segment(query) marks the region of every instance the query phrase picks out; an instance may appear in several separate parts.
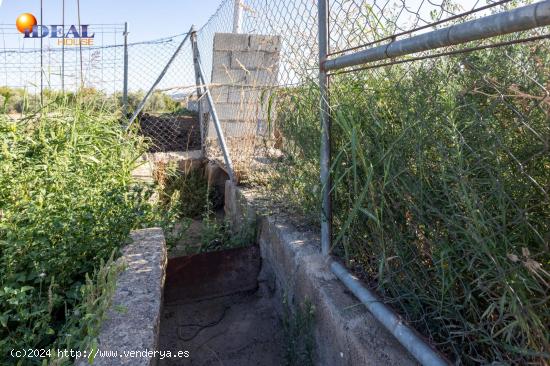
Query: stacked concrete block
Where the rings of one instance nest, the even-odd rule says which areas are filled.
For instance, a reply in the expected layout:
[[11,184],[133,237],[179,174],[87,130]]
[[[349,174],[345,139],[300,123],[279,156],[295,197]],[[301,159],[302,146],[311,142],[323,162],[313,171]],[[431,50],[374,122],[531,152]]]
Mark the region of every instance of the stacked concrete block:
[[[212,73],[210,88],[223,131],[230,151],[236,151],[237,156],[244,147],[244,144],[253,144],[258,136],[266,137],[268,133],[268,101],[271,89],[277,85],[281,42],[280,36],[243,34],[232,34],[218,33],[214,36]],[[206,133],[206,139],[207,145],[217,145],[217,135],[211,118],[209,118]],[[272,114],[275,108],[271,108]],[[247,146],[248,152],[251,146]]]

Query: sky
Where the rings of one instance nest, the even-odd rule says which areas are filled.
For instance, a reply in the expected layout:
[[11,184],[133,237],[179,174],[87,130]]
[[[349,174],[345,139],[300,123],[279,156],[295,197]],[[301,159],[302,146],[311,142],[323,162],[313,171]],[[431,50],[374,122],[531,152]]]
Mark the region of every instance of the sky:
[[[115,29],[111,26],[99,27],[98,24],[121,24],[129,22],[129,43],[148,41],[184,33],[194,24],[199,28],[214,14],[223,0],[80,0],[81,24],[92,24],[91,33],[95,33],[94,47],[65,47],[62,53],[58,38],[43,38],[43,57],[38,57],[41,42],[39,38],[25,38],[15,29],[15,22],[20,13],[34,13],[40,24],[40,0],[0,0],[0,85],[36,89],[46,76],[48,87],[55,89],[64,83],[77,89],[83,79],[87,86],[114,91],[119,90],[122,84],[123,51],[120,46],[123,41],[121,27]],[[316,0],[285,0],[290,5],[294,1],[302,7],[280,7],[280,0],[245,0],[244,19],[258,19],[258,23],[250,22],[248,31],[257,32],[256,28],[269,32],[279,32],[285,37],[292,37],[284,28],[288,26],[304,26],[316,28],[315,24],[295,22],[302,13],[315,13]],[[161,43],[129,46],[129,90],[147,90],[153,83],[176,49],[180,38],[173,38]],[[174,61],[159,87],[169,88],[175,85],[194,85],[194,75],[190,48],[186,46]],[[425,19],[430,19],[428,12],[444,0],[405,0],[407,9],[400,21],[406,29],[410,17],[415,18],[417,12]],[[43,25],[62,25],[62,10],[63,0],[44,0]],[[77,0],[65,0],[65,26],[78,25]],[[232,20],[232,5],[227,3],[221,22],[214,23],[213,31],[226,31]],[[466,10],[487,0],[459,0]],[[205,51],[212,48],[212,39],[202,39],[198,41]],[[211,65],[207,52],[202,52],[203,60]],[[354,18],[339,20],[348,24]],[[350,3],[331,0],[333,4]],[[366,3],[380,0],[362,0]],[[283,40],[283,53],[287,49]],[[393,0],[398,3],[402,0]]]
[[[81,24],[116,24],[128,22],[130,34],[130,42],[136,42],[150,40],[187,32],[192,24],[200,26],[205,23],[218,7],[222,0],[151,0],[147,1],[141,0],[80,0]],[[34,14],[39,20],[40,8],[40,0],[0,0],[0,24],[14,24],[17,17],[22,13],[28,12]],[[63,0],[43,0],[43,24],[61,24]],[[66,24],[77,24],[77,0],[65,0],[66,6]]]

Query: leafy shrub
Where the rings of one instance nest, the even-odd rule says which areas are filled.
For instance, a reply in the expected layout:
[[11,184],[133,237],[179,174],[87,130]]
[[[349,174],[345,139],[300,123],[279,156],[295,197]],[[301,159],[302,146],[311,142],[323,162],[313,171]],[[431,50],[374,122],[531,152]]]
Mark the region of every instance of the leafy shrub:
[[20,113],[25,110],[26,106],[33,102],[27,97],[27,93],[23,89],[19,89],[6,87],[0,87],[0,94],[3,98],[3,101],[1,105],[2,111],[5,113]]
[[[63,93],[57,90],[47,89],[43,89],[43,104],[52,106],[63,104],[79,105],[88,111],[107,112],[118,114],[123,103],[122,93],[118,92],[113,94],[109,94],[103,91],[90,87],[84,87],[74,92],[71,91]],[[0,89],[0,111],[7,113],[32,113],[37,112],[40,108],[40,94],[27,91],[27,90],[2,86]],[[187,115],[192,113],[184,108],[176,101],[166,93],[159,91],[154,91],[147,101],[142,112],[157,113],[174,113]],[[131,113],[136,110],[145,95],[143,90],[128,92],[128,112]]]
[[116,282],[118,274],[124,269],[123,266],[115,262],[112,254],[111,257],[106,261],[101,260],[98,268],[92,275],[86,274],[84,284],[79,288],[80,302],[72,309],[68,310],[65,316],[67,321],[59,332],[59,336],[55,342],[52,351],[48,356],[51,366],[69,365],[73,362],[67,355],[58,353],[57,350],[93,350],[98,348],[97,338],[99,334],[112,298],[116,289]]
[[[144,149],[140,139],[132,135],[126,136],[111,113],[85,111],[77,104],[66,109],[61,105],[56,105],[55,114],[45,109],[41,118],[35,115],[13,123],[4,115],[0,115],[0,354],[9,355],[10,348],[49,348],[61,335],[74,314],[73,310],[84,300],[82,286],[86,284],[86,276],[91,273],[118,248],[125,244],[131,229],[145,225],[155,225],[168,222],[148,201],[152,193],[150,189],[133,182],[131,173]],[[16,363],[12,358],[5,363]]]

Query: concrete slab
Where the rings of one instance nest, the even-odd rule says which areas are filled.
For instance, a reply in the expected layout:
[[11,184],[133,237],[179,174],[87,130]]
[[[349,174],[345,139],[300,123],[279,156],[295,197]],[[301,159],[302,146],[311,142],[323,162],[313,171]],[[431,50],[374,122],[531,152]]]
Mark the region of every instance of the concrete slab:
[[[155,351],[158,347],[158,340],[167,255],[163,231],[159,228],[132,231],[131,236],[133,242],[125,247],[122,254],[117,263],[122,265],[126,268],[118,277],[115,293],[98,337],[98,347],[100,351],[118,355],[120,357],[105,357],[97,356],[94,360],[94,365],[105,366],[120,366],[124,365],[147,366],[153,366],[157,364],[152,354],[148,357],[133,357],[127,352],[136,351]],[[81,366],[88,365],[88,360],[78,359],[76,365]]]

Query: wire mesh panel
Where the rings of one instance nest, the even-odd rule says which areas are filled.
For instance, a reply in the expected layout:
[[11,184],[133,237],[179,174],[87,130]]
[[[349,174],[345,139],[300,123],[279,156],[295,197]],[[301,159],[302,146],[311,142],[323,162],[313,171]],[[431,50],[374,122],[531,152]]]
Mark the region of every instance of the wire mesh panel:
[[[233,30],[234,10],[234,1],[224,1],[213,16],[198,32],[198,44],[202,61],[216,102],[220,110],[223,129],[237,170],[242,178],[262,164],[266,157],[277,152],[274,148],[279,133],[276,124],[277,96],[307,82],[316,77],[317,53],[317,9],[311,1],[287,1],[274,2],[256,1],[239,1],[242,13],[240,28],[240,35],[226,35]],[[207,139],[207,153],[212,158],[220,160],[221,153],[216,138]],[[207,135],[212,129],[205,118]]]
[[375,43],[394,40],[400,37],[407,37],[429,31],[443,24],[448,25],[466,19],[474,14],[479,17],[490,13],[492,9],[507,3],[512,3],[512,0],[496,1],[487,1],[469,0],[458,2],[443,0],[430,1],[416,0],[378,0],[374,1],[352,0],[337,0],[329,2],[329,54],[340,54],[367,47]]
[[[88,25],[88,34],[93,36],[93,44],[78,45],[77,39],[67,38],[64,46],[63,39],[44,38],[41,45],[40,38],[26,38],[11,25],[0,25],[3,46],[0,52],[0,86],[2,86],[0,104],[7,113],[19,113],[36,111],[42,103],[46,104],[61,95],[78,97],[87,107],[102,108],[119,114],[124,99],[125,51],[128,56],[128,74],[127,78],[128,105],[124,111],[131,114],[152,86],[177,49],[186,34],[145,42],[125,44],[124,36],[125,25]],[[139,117],[143,134],[151,139],[151,151],[177,151],[201,149],[201,142],[197,114],[187,108],[189,103],[194,104],[191,95],[195,88],[193,63],[191,50],[188,43],[176,56],[162,80],[157,84]]]
[[4,108],[7,113],[21,113],[25,110],[32,111],[39,107],[41,89],[46,103],[62,91],[73,94],[79,92],[86,94],[86,98],[105,101],[111,109],[120,106],[119,98],[123,83],[123,25],[89,25],[88,34],[93,36],[93,43],[80,46],[74,42],[63,45],[63,39],[44,38],[40,49],[40,40],[36,38],[26,38],[11,25],[0,25],[0,37],[2,37],[2,47],[0,51],[0,85],[4,85],[3,97],[5,102]]
[[[362,71],[333,77],[331,95],[335,103],[333,177],[337,183],[334,188],[335,251],[366,279],[376,279],[376,287],[412,324],[448,354],[467,363],[481,360],[488,362],[497,359],[520,363],[529,359],[526,352],[544,352],[548,315],[543,300],[547,295],[548,273],[543,269],[548,260],[548,164],[549,114],[548,93],[548,40],[534,45],[518,45]],[[510,343],[519,348],[515,351],[507,350]]]
[[[151,139],[150,152],[157,152],[201,150],[201,142],[196,95],[193,95],[196,89],[192,50],[189,42],[180,47],[187,33],[183,34],[150,42],[133,43],[128,46],[129,69],[128,74],[128,87],[129,115],[133,114],[148,92],[152,92],[138,116],[139,125],[143,134]],[[167,66],[166,72],[155,86],[155,83]]]
[[[514,364],[543,363],[548,360],[548,285],[550,281],[548,266],[550,159],[549,91],[550,83],[548,26],[530,30],[489,37],[442,48],[434,41],[425,51],[404,54],[400,57],[380,56],[378,60],[331,71],[330,96],[332,123],[332,163],[334,222],[333,249],[355,273],[367,281],[409,322],[455,362],[466,364],[501,362]],[[387,50],[395,42],[490,14],[500,13],[524,4],[505,1],[490,4],[410,1],[334,1],[330,2],[330,41],[331,59],[380,46]]]

